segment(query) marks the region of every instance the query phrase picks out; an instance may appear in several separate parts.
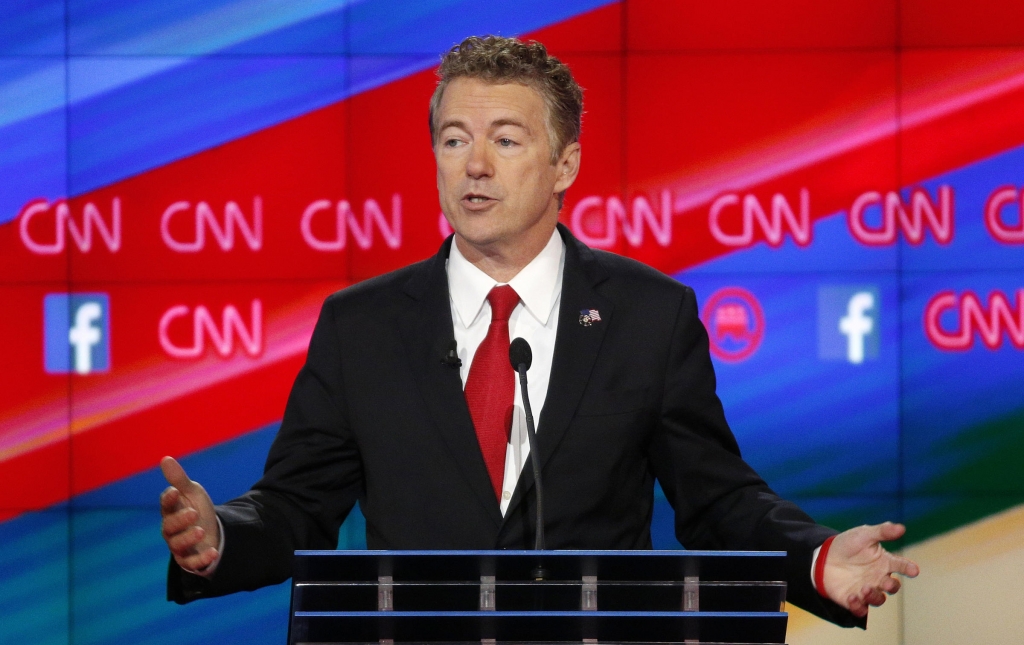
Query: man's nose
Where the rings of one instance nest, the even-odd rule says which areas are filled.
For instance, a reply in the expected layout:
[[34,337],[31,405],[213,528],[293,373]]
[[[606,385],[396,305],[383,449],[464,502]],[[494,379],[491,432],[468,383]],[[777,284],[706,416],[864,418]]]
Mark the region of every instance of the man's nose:
[[466,164],[466,172],[468,176],[475,179],[492,176],[494,171],[493,162],[490,152],[486,144],[475,143],[470,146],[469,155]]

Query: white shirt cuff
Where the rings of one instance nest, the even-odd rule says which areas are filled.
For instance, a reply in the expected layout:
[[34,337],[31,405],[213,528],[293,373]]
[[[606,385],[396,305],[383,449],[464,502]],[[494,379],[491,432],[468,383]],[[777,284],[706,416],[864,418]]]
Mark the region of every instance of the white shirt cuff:
[[[822,594],[822,590],[818,589],[815,583],[814,577],[814,573],[816,569],[816,565],[820,550],[821,550],[821,545],[814,550],[812,557],[812,560],[810,570],[810,575],[812,586],[819,594]],[[223,531],[222,533],[222,541],[223,539]]]

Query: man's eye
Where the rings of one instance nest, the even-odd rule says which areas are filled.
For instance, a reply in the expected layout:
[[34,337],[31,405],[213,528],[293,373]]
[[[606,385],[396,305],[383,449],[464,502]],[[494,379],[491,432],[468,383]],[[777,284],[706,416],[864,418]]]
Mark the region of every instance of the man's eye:
[[510,147],[514,145],[515,143],[511,139],[507,138],[502,138],[497,142],[503,147]]
[[459,145],[459,140],[455,139],[449,139],[444,142],[444,146],[451,147],[455,147]]

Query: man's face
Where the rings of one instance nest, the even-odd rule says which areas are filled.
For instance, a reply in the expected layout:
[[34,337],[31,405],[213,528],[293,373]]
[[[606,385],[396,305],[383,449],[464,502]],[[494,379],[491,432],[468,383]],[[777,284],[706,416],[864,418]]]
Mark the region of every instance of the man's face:
[[495,84],[472,78],[457,78],[446,86],[438,112],[438,135],[435,151],[439,197],[442,210],[458,236],[479,250],[499,250],[547,240],[557,220],[557,193],[567,188],[575,178],[578,161],[578,144],[569,145],[559,161],[552,165],[546,106],[540,93],[531,87],[515,83]]

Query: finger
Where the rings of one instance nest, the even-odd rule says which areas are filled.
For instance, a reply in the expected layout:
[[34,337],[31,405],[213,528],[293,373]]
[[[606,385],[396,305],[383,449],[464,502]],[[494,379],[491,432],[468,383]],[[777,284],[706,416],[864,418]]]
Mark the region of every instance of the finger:
[[185,471],[177,461],[171,457],[167,456],[161,460],[160,465],[163,475],[168,482],[184,494],[188,494],[194,483],[190,480]]
[[892,595],[898,592],[901,587],[901,584],[899,580],[890,577],[883,581],[881,587],[887,594]]
[[892,555],[889,566],[890,572],[905,575],[913,578],[920,574],[920,567],[914,562],[901,556]]
[[181,557],[175,557],[178,564],[183,568],[194,571],[201,571],[210,565],[218,556],[218,551],[214,548],[208,548],[202,552]]
[[173,512],[180,508],[181,496],[180,491],[172,486],[168,486],[162,493],[160,497],[161,513],[165,514]]
[[857,617],[863,617],[867,615],[868,609],[866,605],[862,602],[860,598],[855,595],[848,596],[847,602],[848,610]]
[[906,531],[906,529],[904,525],[891,522],[885,522],[881,524],[871,527],[876,530],[876,534],[878,537],[878,541],[889,541],[898,539],[904,535]]
[[175,535],[187,529],[196,524],[199,516],[197,510],[190,508],[184,508],[165,516],[162,523],[162,530],[165,538]]
[[175,535],[164,537],[171,552],[178,556],[184,557],[193,554],[195,547],[200,544],[205,534],[201,527],[196,526],[190,528]]
[[885,594],[880,590],[876,588],[866,586],[861,589],[860,598],[865,605],[878,606],[885,602]]

